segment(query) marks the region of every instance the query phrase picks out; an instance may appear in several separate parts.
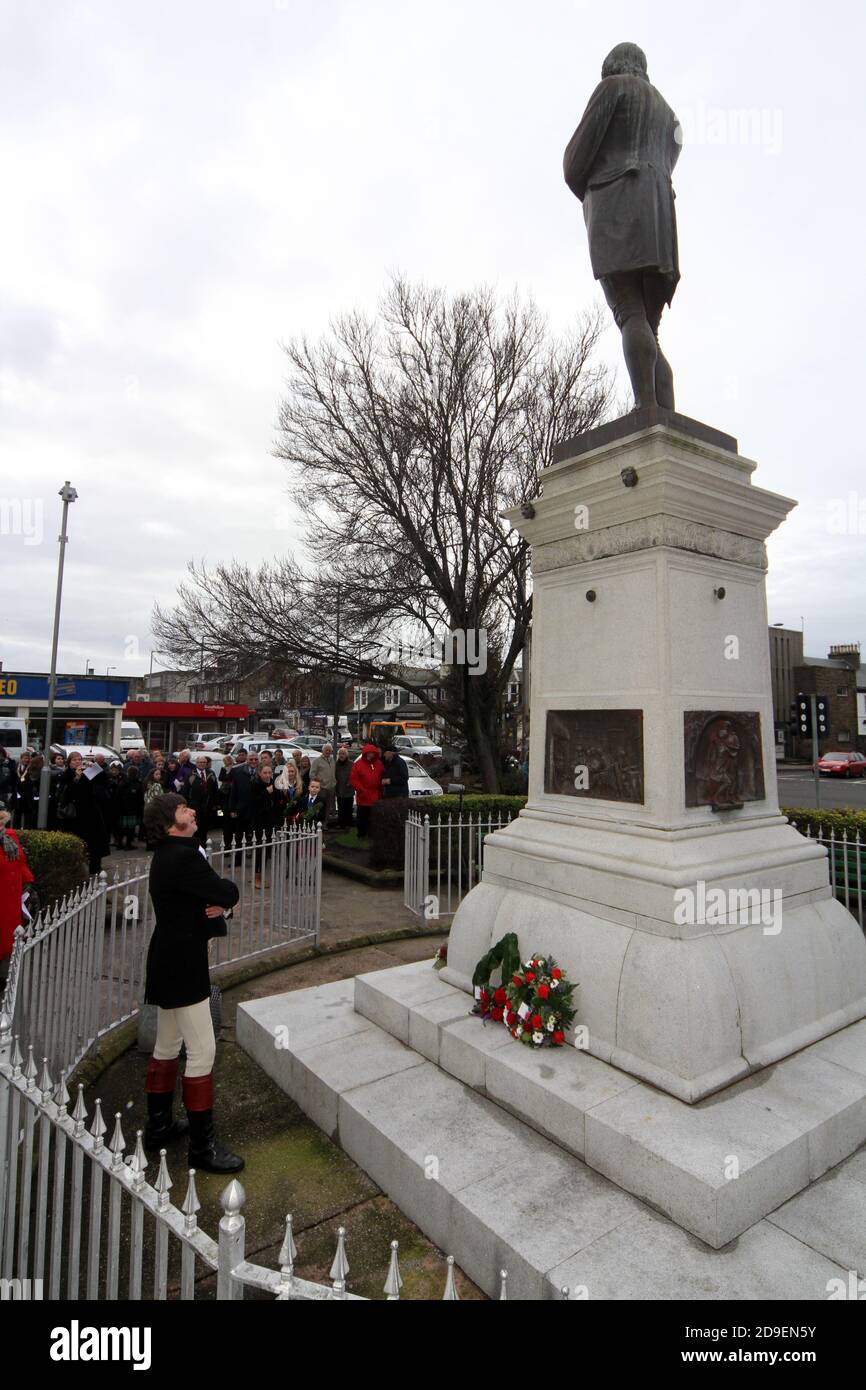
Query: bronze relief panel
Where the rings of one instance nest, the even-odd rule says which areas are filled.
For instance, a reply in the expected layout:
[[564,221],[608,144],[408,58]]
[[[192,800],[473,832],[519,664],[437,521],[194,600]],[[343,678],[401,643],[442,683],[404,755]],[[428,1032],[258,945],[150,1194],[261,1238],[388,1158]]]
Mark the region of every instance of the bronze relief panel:
[[644,803],[643,710],[586,709],[551,711],[547,713],[544,789],[546,793],[639,804]]
[[684,717],[685,807],[709,806],[718,811],[740,808],[746,802],[764,800],[765,794],[760,717],[758,712],[686,711]]

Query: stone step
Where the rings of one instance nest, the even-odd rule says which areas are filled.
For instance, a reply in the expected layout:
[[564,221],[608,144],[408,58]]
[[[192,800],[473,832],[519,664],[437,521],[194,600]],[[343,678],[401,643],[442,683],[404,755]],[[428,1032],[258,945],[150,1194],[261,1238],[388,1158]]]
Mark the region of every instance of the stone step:
[[[720,1253],[699,1242],[575,1156],[355,1010],[351,980],[243,1003],[237,1011],[237,1040],[277,1084],[296,1101],[461,1268],[492,1297],[497,1295],[500,1269],[507,1269],[509,1297],[521,1299],[555,1298],[565,1283],[581,1298],[826,1298],[830,1280],[845,1280],[847,1272],[831,1258],[769,1222],[759,1221],[742,1241]],[[419,971],[409,986],[420,1009],[444,1000],[430,966],[434,996]],[[392,994],[388,1007],[393,1028],[411,1027]],[[493,1058],[493,1034],[476,1020],[458,1020],[485,1035]],[[414,1028],[430,1041],[429,1009]],[[460,1054],[460,1034],[447,1045]]]
[[866,1140],[866,1020],[855,1024],[693,1105],[687,1104],[574,1047],[534,1051],[511,1038],[505,1027],[470,1017],[471,998],[441,979],[426,961],[356,977],[354,999],[356,1012],[483,1095],[715,1248],[721,1248],[852,1153]]

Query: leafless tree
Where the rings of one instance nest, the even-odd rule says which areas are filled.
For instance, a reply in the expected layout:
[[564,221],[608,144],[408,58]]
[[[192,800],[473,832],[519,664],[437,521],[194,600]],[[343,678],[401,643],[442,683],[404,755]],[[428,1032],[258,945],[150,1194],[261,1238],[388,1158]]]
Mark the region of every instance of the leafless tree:
[[[600,423],[610,411],[613,382],[595,355],[602,324],[596,312],[584,314],[567,340],[554,340],[536,306],[512,298],[501,306],[488,288],[456,296],[394,278],[375,320],[356,312],[340,317],[321,341],[293,341],[286,346],[289,374],[275,455],[288,463],[292,490],[306,517],[307,564],[283,556],[254,570],[236,563],[192,571],[174,613],[156,612],[153,629],[161,647],[179,652],[204,641],[209,664],[225,671],[257,659],[278,658],[299,669],[342,674],[355,679],[385,678],[414,691],[466,739],[488,790],[499,786],[499,729],[503,693],[526,638],[531,599],[527,546],[500,514],[537,495],[539,472],[550,463],[554,444]],[[407,683],[398,648],[438,643],[451,632],[486,634],[487,672],[466,663],[452,667],[441,704],[426,700],[419,685]],[[335,624],[335,597],[340,590],[340,632]]]

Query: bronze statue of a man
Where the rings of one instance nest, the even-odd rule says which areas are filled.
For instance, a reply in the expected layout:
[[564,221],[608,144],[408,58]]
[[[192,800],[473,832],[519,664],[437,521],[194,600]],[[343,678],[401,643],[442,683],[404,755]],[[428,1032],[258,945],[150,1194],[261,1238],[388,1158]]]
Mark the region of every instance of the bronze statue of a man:
[[646,56],[636,44],[618,44],[603,62],[602,77],[564,154],[564,175],[569,188],[583,203],[592,268],[622,333],[624,355],[638,409],[655,405],[674,410],[673,373],[658,344],[658,329],[664,305],[671,302],[679,277],[676,223],[671,175],[679,154],[681,135],[676,116],[648,78]]

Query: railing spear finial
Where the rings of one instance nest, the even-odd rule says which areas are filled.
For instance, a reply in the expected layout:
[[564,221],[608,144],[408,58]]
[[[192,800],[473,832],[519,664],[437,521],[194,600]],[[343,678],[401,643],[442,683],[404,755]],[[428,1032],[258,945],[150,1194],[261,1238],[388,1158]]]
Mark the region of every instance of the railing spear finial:
[[158,1210],[165,1210],[169,1204],[169,1193],[173,1184],[168,1170],[165,1149],[160,1149],[160,1158],[159,1171],[154,1187],[158,1195]]
[[115,1112],[115,1125],[111,1140],[109,1144],[109,1150],[112,1155],[111,1167],[116,1169],[122,1166],[122,1156],[126,1145],[122,1131],[121,1122],[121,1112]]
[[143,1131],[139,1129],[136,1133],[136,1142],[134,1151],[129,1161],[132,1187],[136,1190],[140,1190],[145,1181],[145,1171],[147,1167],[147,1160],[143,1144]]
[[399,1301],[403,1280],[400,1272],[398,1260],[398,1252],[399,1244],[397,1240],[392,1240],[390,1247],[391,1252],[388,1272],[384,1288],[386,1296],[386,1301]]
[[445,1289],[443,1295],[443,1301],[460,1301],[454,1274],[454,1268],[455,1262],[453,1256],[449,1255],[447,1258],[447,1273]]
[[281,1269],[281,1281],[286,1286],[291,1286],[294,1276],[294,1264],[298,1253],[293,1236],[293,1218],[291,1214],[287,1214],[285,1221],[285,1233],[279,1256],[279,1261]]
[[74,1133],[75,1137],[79,1137],[83,1135],[85,1131],[85,1122],[87,1117],[87,1113],[84,1098],[84,1087],[83,1083],[78,1083],[78,1093],[76,1103],[72,1114],[72,1118],[74,1122]]
[[185,1218],[185,1233],[190,1234],[197,1228],[197,1219],[196,1214],[200,1208],[195,1182],[195,1169],[190,1168],[188,1175],[188,1185],[186,1195],[181,1209]]
[[95,1101],[95,1111],[93,1120],[89,1131],[94,1140],[94,1154],[101,1152],[104,1147],[104,1135],[107,1131],[107,1126],[102,1114],[101,1101],[98,1097]]
[[334,1259],[330,1271],[329,1276],[333,1282],[333,1298],[343,1298],[345,1294],[345,1288],[349,1267],[346,1250],[346,1229],[340,1225],[337,1234],[337,1247]]

